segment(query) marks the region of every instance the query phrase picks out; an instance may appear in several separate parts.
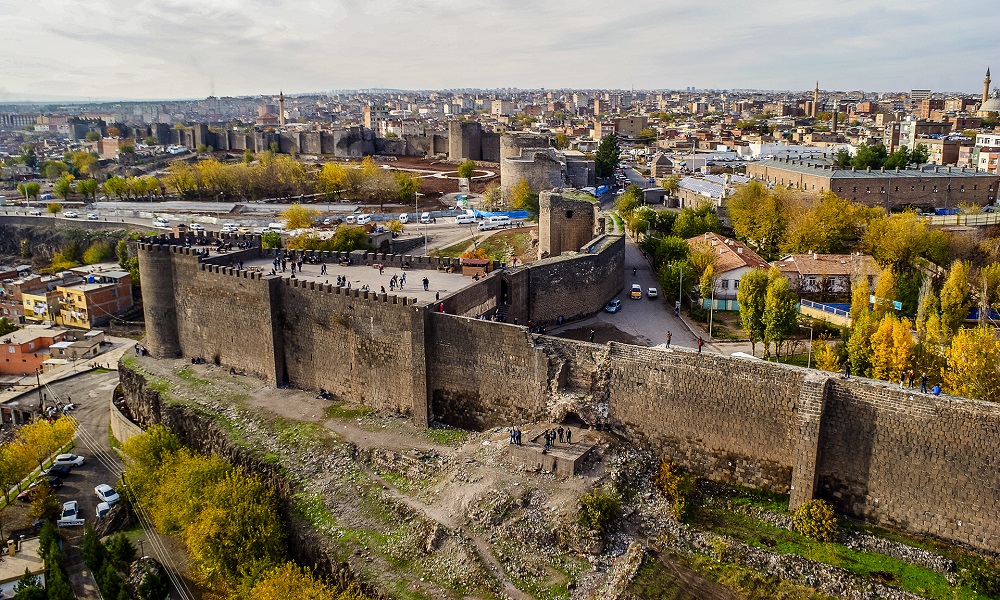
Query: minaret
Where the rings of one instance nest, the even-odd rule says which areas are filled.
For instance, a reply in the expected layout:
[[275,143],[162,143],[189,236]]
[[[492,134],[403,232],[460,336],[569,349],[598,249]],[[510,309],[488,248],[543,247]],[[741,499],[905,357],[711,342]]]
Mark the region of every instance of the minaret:
[[818,79],[815,86],[813,100],[812,117],[815,118],[818,112],[818,106],[819,90]]
[[285,125],[285,111],[283,91],[279,91],[279,107],[278,111],[279,123],[280,127]]
[[832,133],[836,134],[838,127],[838,119],[839,101],[835,100],[833,106],[832,122],[831,127]]
[[990,85],[991,81],[990,74],[990,70],[988,67],[984,81],[984,86],[982,99],[982,103],[985,104],[989,98]]

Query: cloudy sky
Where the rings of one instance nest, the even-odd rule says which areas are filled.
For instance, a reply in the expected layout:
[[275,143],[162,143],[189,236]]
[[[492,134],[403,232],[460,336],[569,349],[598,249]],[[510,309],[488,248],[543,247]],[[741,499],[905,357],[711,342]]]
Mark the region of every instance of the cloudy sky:
[[1000,28],[1000,12],[987,0],[827,0],[709,0],[704,2],[667,0],[207,0],[0,0],[0,101],[48,98],[198,98],[210,95],[247,95],[277,92],[294,93],[375,87],[418,89],[519,87],[524,88],[722,88],[811,89],[818,78],[823,89],[981,91],[983,74],[992,61],[1000,83],[1000,53],[995,34]]

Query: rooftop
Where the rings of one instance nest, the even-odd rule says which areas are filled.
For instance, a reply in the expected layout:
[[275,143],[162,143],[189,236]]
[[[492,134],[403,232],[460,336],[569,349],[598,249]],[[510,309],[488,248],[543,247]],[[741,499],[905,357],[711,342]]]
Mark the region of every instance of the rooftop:
[[768,268],[769,264],[742,242],[714,233],[709,232],[703,235],[692,237],[687,240],[689,245],[710,245],[717,253],[715,268],[718,275],[735,269],[747,267],[754,268]]
[[60,334],[65,333],[66,329],[52,327],[45,325],[28,325],[20,329],[0,337],[0,342],[8,344],[23,344],[41,338],[52,338]]
[[802,275],[849,275],[864,268],[871,276],[881,271],[871,256],[860,254],[826,254],[808,253],[806,254],[791,254],[771,263],[785,273],[798,273]]
[[864,169],[856,170],[852,168],[835,168],[828,162],[811,162],[805,163],[777,161],[763,161],[755,164],[775,169],[780,169],[808,175],[821,175],[836,179],[845,179],[858,178],[869,179],[874,177],[893,178],[932,178],[985,177],[996,178],[996,175],[971,169],[930,165],[925,165],[919,168],[892,170],[870,170]]

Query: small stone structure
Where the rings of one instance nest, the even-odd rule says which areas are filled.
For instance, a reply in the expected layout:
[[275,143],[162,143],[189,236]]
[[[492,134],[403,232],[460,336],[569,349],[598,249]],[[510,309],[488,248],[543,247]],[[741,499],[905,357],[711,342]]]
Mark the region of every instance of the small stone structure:
[[[508,449],[510,455],[524,464],[527,469],[553,473],[559,476],[570,477],[579,473],[588,453],[596,446],[593,434],[586,430],[574,429],[572,444],[567,444],[558,440],[546,450],[544,436],[545,427],[536,427],[531,430],[523,432],[522,445],[510,445]],[[557,425],[549,425],[547,429],[555,429]]]
[[579,200],[568,197],[563,190],[553,189],[539,193],[539,258],[558,256],[567,251],[579,251],[595,237],[598,220],[598,207],[596,203],[588,200]]

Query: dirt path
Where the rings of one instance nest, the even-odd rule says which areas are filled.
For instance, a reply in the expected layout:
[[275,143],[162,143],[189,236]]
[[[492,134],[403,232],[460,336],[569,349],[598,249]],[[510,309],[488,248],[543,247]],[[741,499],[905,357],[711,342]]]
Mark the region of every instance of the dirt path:
[[502,584],[507,595],[512,600],[532,600],[532,597],[519,590],[506,576],[501,565],[493,553],[488,543],[477,535],[463,527],[452,518],[452,514],[419,501],[408,496],[400,491],[394,486],[373,472],[363,463],[359,462],[358,466],[369,479],[383,487],[392,497],[419,512],[425,517],[461,534],[471,540],[485,566]]

